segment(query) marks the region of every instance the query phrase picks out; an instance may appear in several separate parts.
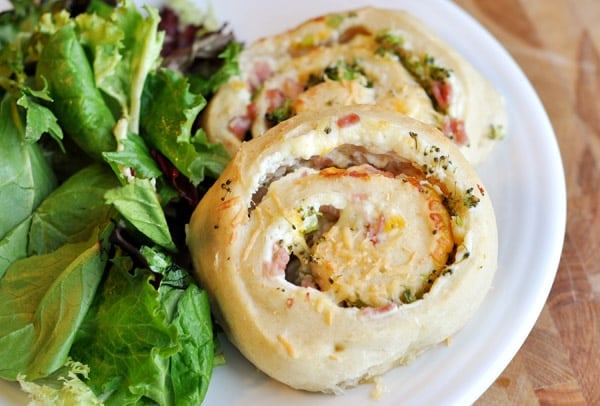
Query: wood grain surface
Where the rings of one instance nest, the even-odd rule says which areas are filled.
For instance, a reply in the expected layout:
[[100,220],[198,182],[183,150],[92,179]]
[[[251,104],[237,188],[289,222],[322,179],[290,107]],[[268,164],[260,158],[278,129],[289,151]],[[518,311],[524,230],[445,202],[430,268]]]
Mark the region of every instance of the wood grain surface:
[[497,380],[478,401],[478,405],[510,404],[521,405],[600,405],[600,101],[600,0],[455,0],[458,4],[487,28],[505,47],[521,67],[538,93],[549,115],[559,143],[566,173],[567,191],[567,224],[564,249],[555,281],[547,302],[534,328],[516,356]]

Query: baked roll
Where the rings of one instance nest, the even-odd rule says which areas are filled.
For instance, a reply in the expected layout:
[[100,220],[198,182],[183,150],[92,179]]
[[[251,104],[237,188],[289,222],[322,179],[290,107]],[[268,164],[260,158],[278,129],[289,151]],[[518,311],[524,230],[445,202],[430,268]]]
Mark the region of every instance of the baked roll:
[[491,285],[497,262],[497,231],[492,205],[478,176],[453,143],[436,128],[393,111],[365,105],[354,105],[298,114],[244,144],[193,213],[188,229],[187,240],[197,277],[212,299],[214,314],[231,341],[247,359],[271,377],[297,389],[337,393],[408,361],[424,350],[451,337],[471,318]]
[[360,104],[370,104],[397,111],[430,124],[436,124],[437,117],[431,101],[424,90],[400,64],[389,58],[357,44],[315,48],[303,55],[291,59],[262,83],[259,89],[254,92],[250,106],[253,119],[250,130],[253,135],[260,135],[271,127],[295,114],[311,110],[320,110],[327,107]]
[[421,21],[406,12],[368,7],[361,9],[326,15],[308,21],[286,32],[259,40],[247,47],[239,57],[241,74],[222,86],[209,104],[204,116],[204,123],[209,139],[214,142],[222,142],[231,154],[235,153],[242,141],[262,134],[266,129],[291,116],[307,109],[320,109],[324,106],[352,104],[377,104],[436,125],[455,143],[471,163],[476,165],[483,161],[503,133],[507,121],[503,99],[493,86],[465,59]]

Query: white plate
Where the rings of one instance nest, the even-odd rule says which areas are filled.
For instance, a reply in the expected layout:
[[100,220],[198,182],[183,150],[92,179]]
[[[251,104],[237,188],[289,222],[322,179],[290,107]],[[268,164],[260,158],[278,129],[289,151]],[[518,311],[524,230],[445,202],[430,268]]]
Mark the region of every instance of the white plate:
[[[378,402],[371,398],[372,385],[363,385],[339,397],[295,391],[266,377],[241,357],[233,347],[224,342],[227,365],[216,369],[205,401],[206,405],[295,405],[378,405],[471,404],[489,387],[514,356],[533,327],[543,307],[556,273],[562,249],[566,217],[566,190],[562,162],[553,130],[541,102],[524,74],[506,51],[482,26],[453,3],[439,0],[416,1],[406,0],[305,0],[278,4],[272,0],[214,0],[214,6],[218,19],[228,23],[240,39],[248,42],[262,36],[277,33],[319,14],[367,5],[408,10],[427,23],[477,67],[505,95],[509,114],[508,137],[493,151],[488,161],[478,169],[495,206],[499,230],[499,267],[492,290],[471,322],[455,336],[449,346],[441,345],[424,354],[408,366],[398,368],[383,376],[387,391]],[[0,381],[0,404],[24,404],[25,399],[16,386]]]

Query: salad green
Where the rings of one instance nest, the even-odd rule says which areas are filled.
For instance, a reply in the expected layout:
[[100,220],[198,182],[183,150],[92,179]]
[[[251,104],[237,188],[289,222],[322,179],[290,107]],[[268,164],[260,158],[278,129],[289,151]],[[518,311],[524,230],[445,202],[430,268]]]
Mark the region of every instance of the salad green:
[[18,382],[35,402],[50,404],[200,404],[206,393],[214,366],[222,362],[214,332],[207,294],[195,283],[189,271],[183,228],[203,191],[216,179],[230,159],[222,146],[210,143],[196,120],[213,92],[238,69],[237,58],[242,46],[231,37],[213,31],[213,36],[228,39],[216,56],[220,64],[200,73],[164,64],[165,31],[160,28],[161,11],[150,7],[139,10],[131,0],[115,5],[100,1],[48,0],[14,0],[12,9],[0,14],[0,298],[0,378]]

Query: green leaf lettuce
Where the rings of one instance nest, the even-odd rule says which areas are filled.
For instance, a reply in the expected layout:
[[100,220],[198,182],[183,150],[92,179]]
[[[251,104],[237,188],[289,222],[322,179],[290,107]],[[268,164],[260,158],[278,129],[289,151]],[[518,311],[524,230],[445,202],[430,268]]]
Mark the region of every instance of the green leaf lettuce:
[[207,173],[218,176],[229,160],[227,153],[221,145],[210,144],[202,131],[192,136],[192,126],[199,112],[204,108],[206,101],[201,94],[192,93],[189,89],[189,83],[182,75],[172,71],[163,69],[148,77],[143,97],[141,130],[143,136],[151,146],[159,151],[183,174],[195,185],[199,184],[204,178]]
[[53,253],[29,257],[17,261],[10,266],[0,284],[0,335],[0,377],[13,380],[20,374],[24,374],[29,380],[45,377],[65,364],[76,332],[90,306],[103,273],[106,257],[96,237],[90,241],[74,244],[66,244]]
[[[100,398],[106,398],[106,404],[118,405],[151,402],[161,404],[200,404],[205,394],[212,373],[214,349],[212,327],[206,293],[190,282],[189,275],[176,267],[168,257],[160,257],[152,254],[150,260],[154,269],[162,269],[162,275],[139,269],[133,269],[132,263],[125,257],[116,259],[83,324],[74,343],[71,355],[76,360],[89,366],[91,371],[87,383]],[[166,262],[160,264],[156,263],[166,258]]]
[[25,142],[25,128],[23,111],[12,97],[8,95],[0,102],[0,208],[0,238],[4,237],[11,229],[26,219],[29,215],[56,186],[56,179],[38,144]]

